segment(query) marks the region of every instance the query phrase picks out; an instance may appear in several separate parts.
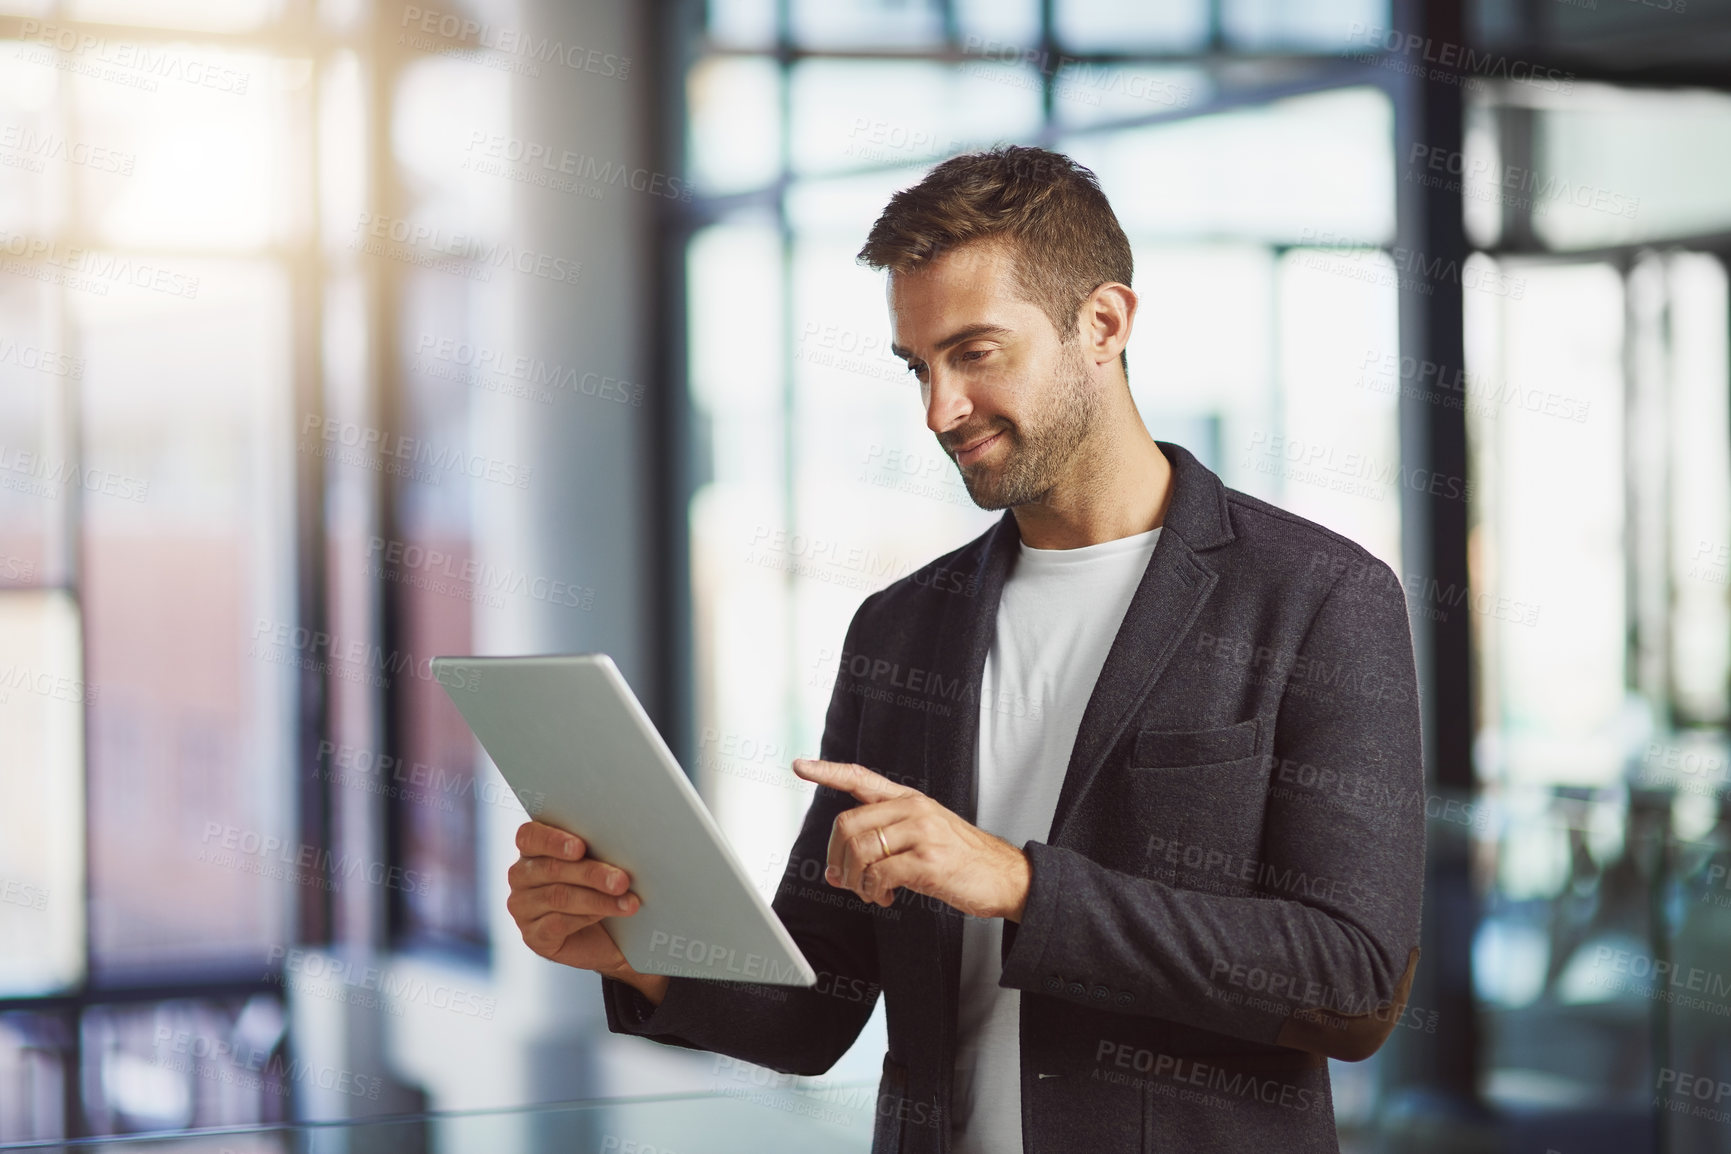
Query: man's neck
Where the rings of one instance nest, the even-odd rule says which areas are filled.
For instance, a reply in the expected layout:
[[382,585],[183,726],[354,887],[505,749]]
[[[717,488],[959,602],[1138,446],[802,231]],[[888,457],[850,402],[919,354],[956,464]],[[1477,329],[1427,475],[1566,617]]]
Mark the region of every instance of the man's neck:
[[1012,508],[1023,543],[1036,549],[1074,549],[1149,531],[1164,524],[1172,487],[1172,466],[1139,421],[1102,450],[1082,448],[1071,474],[1042,501]]

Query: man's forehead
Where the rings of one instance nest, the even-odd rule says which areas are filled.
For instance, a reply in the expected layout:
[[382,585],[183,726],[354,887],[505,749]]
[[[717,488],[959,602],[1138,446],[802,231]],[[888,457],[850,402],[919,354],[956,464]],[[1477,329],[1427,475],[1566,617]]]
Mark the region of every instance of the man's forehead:
[[1021,298],[1002,253],[984,251],[989,247],[978,243],[951,250],[925,265],[902,273],[891,272],[886,283],[886,296],[894,345],[908,348],[917,343],[941,341],[957,328],[989,323],[1007,329],[1015,326],[1028,303]]

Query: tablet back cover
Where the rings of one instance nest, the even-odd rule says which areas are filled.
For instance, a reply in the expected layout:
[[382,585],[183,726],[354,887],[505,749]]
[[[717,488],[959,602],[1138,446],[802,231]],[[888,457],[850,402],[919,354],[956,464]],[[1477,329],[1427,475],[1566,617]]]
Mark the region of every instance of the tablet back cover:
[[634,968],[643,973],[805,986],[815,984],[816,975],[768,904],[760,896],[719,829],[612,660],[604,654],[518,658],[435,658],[433,671],[490,757],[520,798],[539,802],[530,816],[584,837],[593,856],[627,870],[643,903],[634,916],[603,918],[602,924]]

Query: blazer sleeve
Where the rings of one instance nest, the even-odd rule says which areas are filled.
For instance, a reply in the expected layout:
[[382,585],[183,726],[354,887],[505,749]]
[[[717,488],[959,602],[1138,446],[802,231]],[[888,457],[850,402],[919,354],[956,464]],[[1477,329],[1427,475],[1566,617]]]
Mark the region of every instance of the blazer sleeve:
[[[662,1043],[716,1052],[789,1074],[814,1075],[826,1072],[851,1046],[869,1018],[881,992],[872,909],[861,901],[837,902],[830,887],[801,880],[801,862],[827,862],[829,837],[836,815],[858,803],[849,795],[824,787],[816,787],[772,906],[819,978],[813,988],[673,977],[658,1007],[625,983],[603,977],[602,988],[608,1026],[612,1032],[646,1037]],[[819,756],[823,760],[857,762],[862,697],[853,685],[844,658],[828,705]],[[856,652],[875,593],[863,600],[847,631],[843,654]]]
[[1245,896],[1205,893],[1109,869],[1068,848],[1027,842],[1032,878],[1023,918],[1005,949],[1001,985],[1086,1005],[1096,983],[1120,991],[1114,1011],[1158,1017],[1226,1035],[1351,1060],[1367,1058],[1387,1039],[1405,1004],[1417,961],[1424,864],[1424,784],[1416,674],[1404,596],[1391,570],[1377,562],[1386,580],[1337,579],[1313,618],[1291,663],[1276,722],[1271,767],[1306,764],[1353,776],[1359,800],[1344,801],[1316,790],[1271,789],[1266,806],[1261,861],[1255,866],[1264,894]]

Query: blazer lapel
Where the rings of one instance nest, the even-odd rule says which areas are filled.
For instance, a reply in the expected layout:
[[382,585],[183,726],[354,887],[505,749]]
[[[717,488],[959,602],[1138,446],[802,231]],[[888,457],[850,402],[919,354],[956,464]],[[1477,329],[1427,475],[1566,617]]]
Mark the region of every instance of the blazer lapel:
[[1219,478],[1179,446],[1156,441],[1171,464],[1173,490],[1159,539],[1112,643],[1083,713],[1047,841],[1060,845],[1065,824],[1101,768],[1107,753],[1120,739],[1220,578],[1198,555],[1198,551],[1224,544],[1233,537],[1226,511],[1225,489]]

